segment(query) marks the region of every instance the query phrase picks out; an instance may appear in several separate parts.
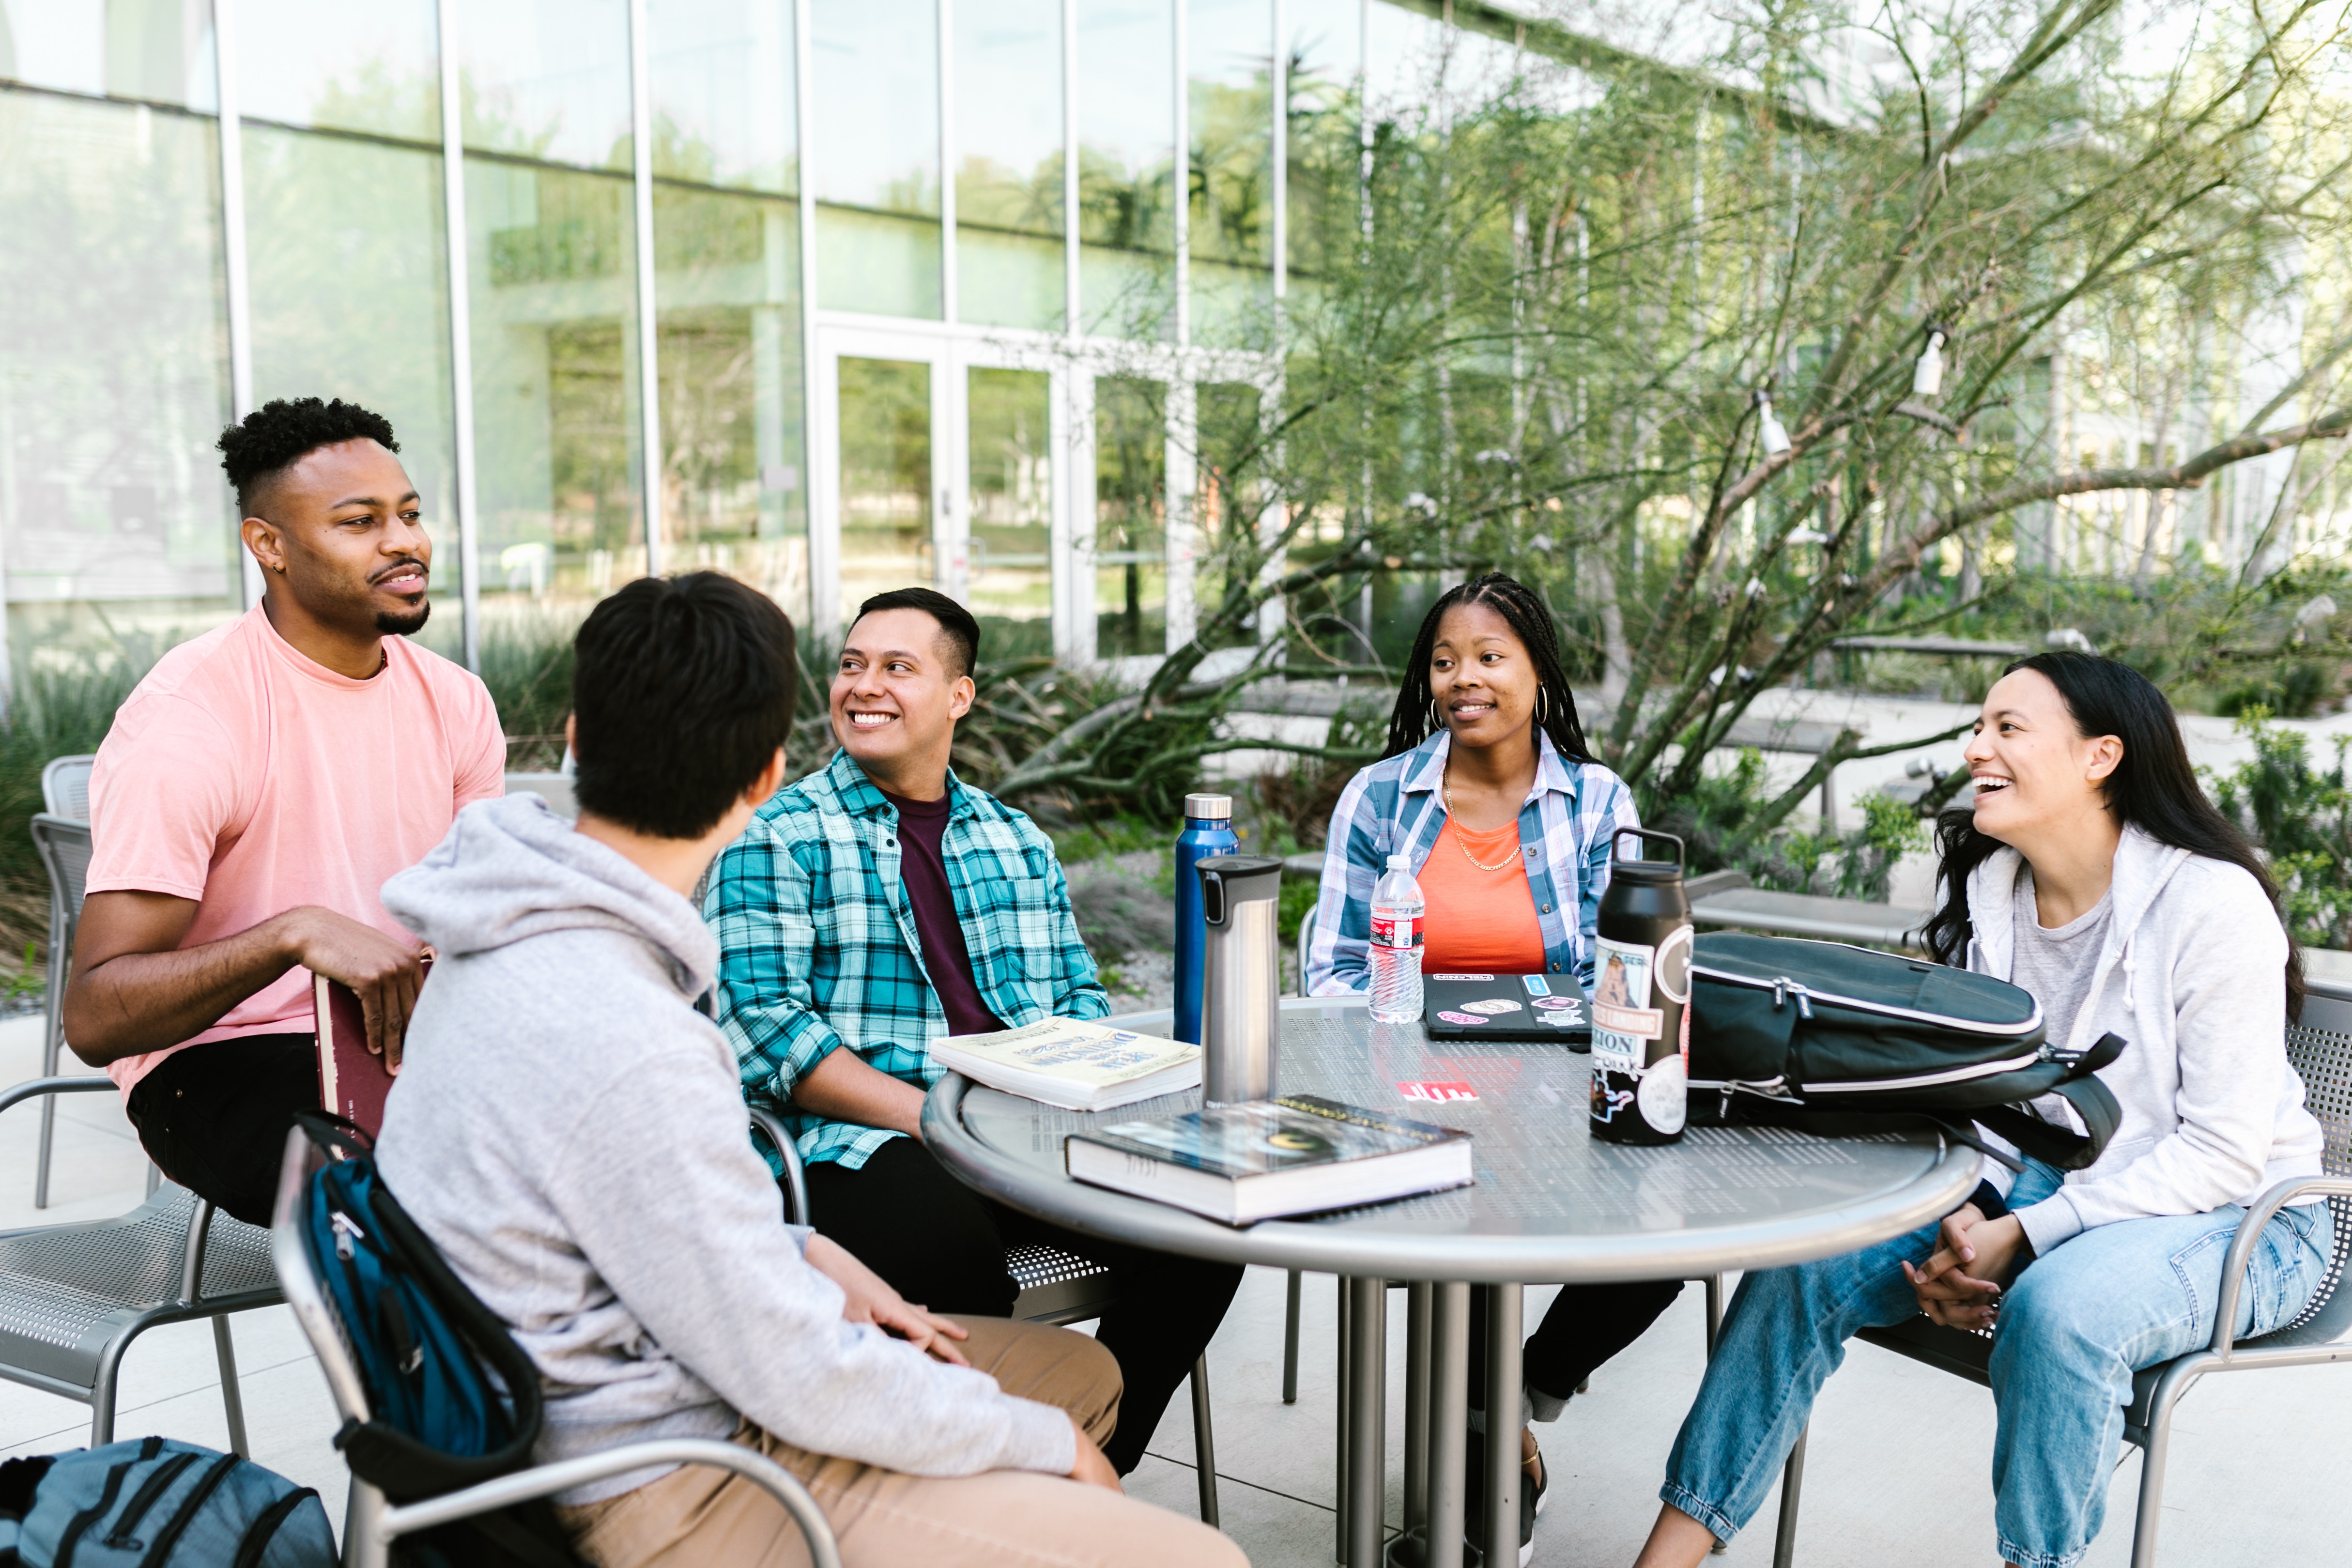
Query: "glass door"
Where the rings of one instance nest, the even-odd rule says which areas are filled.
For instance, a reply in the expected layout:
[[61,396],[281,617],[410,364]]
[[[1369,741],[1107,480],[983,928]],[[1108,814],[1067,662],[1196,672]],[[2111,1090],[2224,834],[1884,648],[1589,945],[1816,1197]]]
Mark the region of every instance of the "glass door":
[[836,361],[838,456],[836,502],[839,624],[845,626],[866,597],[894,588],[933,584],[937,576],[932,422],[934,365],[925,361],[842,353]]
[[1019,351],[939,332],[845,325],[822,331],[820,497],[818,599],[837,631],[873,594],[910,585],[934,586],[968,605],[982,624],[983,657],[992,661],[1055,653],[1066,635],[1056,617],[1058,516],[1070,462],[1055,416],[1065,373],[1042,358],[1021,363]]

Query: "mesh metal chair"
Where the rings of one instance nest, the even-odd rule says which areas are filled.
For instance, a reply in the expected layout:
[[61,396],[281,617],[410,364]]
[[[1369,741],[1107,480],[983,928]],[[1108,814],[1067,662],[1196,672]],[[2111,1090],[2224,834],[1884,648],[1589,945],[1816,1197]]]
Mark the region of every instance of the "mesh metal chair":
[[[2154,1568],[2173,1413],[2180,1399],[2203,1376],[2224,1373],[2352,1361],[2352,1291],[2342,1288],[2347,1257],[2352,1257],[2352,991],[2314,987],[2299,1021],[2286,1031],[2287,1054],[2305,1085],[2307,1105],[2325,1129],[2324,1176],[2282,1182],[2257,1199],[2241,1223],[2224,1261],[2214,1335],[2208,1347],[2137,1373],[2123,1436],[2143,1452],[2131,1568]],[[2263,1228],[2282,1205],[2314,1194],[2326,1194],[2335,1215],[2335,1249],[2327,1271],[2301,1315],[2283,1329],[2240,1342],[2232,1331],[2245,1271]],[[1894,1352],[1987,1386],[1993,1336],[1936,1325],[1923,1316],[1889,1329],[1864,1329],[1858,1337]],[[1787,1568],[1793,1559],[1805,1454],[1805,1436],[1801,1434],[1784,1473],[1774,1568]]]
[[88,800],[90,773],[96,760],[93,753],[56,757],[44,766],[41,780],[46,812],[50,815],[87,824],[89,818]]
[[[730,1470],[768,1491],[790,1513],[807,1543],[815,1568],[840,1568],[840,1556],[829,1525],[815,1501],[796,1479],[770,1458],[739,1444],[715,1439],[657,1439],[627,1444],[583,1458],[533,1467],[440,1496],[393,1506],[379,1489],[352,1476],[341,1550],[344,1568],[387,1568],[393,1543],[399,1539],[641,1468],[668,1465],[706,1464]],[[348,1423],[369,1420],[369,1402],[351,1348],[350,1331],[320,1285],[299,1231],[299,1211],[310,1177],[322,1166],[325,1158],[299,1128],[290,1131],[268,1237],[286,1296],[326,1377],[339,1416]]]
[[[116,1218],[0,1233],[0,1377],[90,1405],[92,1447],[111,1442],[121,1362],[135,1337],[162,1324],[208,1318],[212,1321],[231,1449],[248,1453],[228,1315],[280,1301],[265,1231],[215,1213],[212,1204],[174,1184],[164,1184],[139,1207]],[[78,1092],[113,1092],[106,1079],[39,1079],[0,1092],[0,1111],[30,1098]]]
[[[1007,1248],[1007,1268],[1019,1289],[1012,1313],[1014,1320],[1061,1325],[1097,1319],[1118,1300],[1115,1271],[1100,1262],[1045,1245],[1022,1245]],[[1195,1363],[1190,1377],[1196,1455],[1196,1477],[1201,1519],[1214,1528],[1220,1521],[1206,1359],[1204,1352]],[[784,1169],[782,1183],[787,1223],[806,1224],[809,1208],[804,1175],[795,1144],[779,1119],[761,1108],[746,1108],[753,1129],[778,1152]]]
[[[32,816],[30,831],[51,887],[46,977],[47,991],[41,1076],[45,1079],[57,1076],[64,1044],[62,1005],[91,856],[89,824],[50,811]],[[52,1096],[42,1099],[35,1194],[35,1208],[47,1207],[54,1140],[56,1101]],[[45,792],[62,763],[83,760],[65,757],[50,763],[44,775]],[[81,804],[86,813],[87,771],[80,784]]]

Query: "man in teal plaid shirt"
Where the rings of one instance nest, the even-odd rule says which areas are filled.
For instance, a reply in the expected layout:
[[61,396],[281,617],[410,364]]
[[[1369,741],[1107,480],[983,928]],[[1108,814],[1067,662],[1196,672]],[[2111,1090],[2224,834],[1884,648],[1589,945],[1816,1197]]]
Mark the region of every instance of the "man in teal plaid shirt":
[[868,598],[847,633],[829,699],[838,751],[824,769],[776,794],[715,866],[704,911],[721,942],[718,1018],[735,1047],[746,1100],[783,1118],[806,1165],[813,1223],[911,1300],[944,1313],[1009,1317],[1017,1292],[1004,1264],[1007,1244],[1045,1243],[1108,1263],[1119,1278],[1119,1303],[1105,1317],[1097,1338],[1118,1358],[1125,1384],[1118,1429],[1104,1452],[1121,1475],[1136,1467],[1167,1403],[1213,1335],[1239,1282],[1240,1269],[1118,1246],[1060,1230],[979,1195],[949,1175],[920,1144],[919,1116],[925,1091],[943,1072],[929,1056],[932,1039],[1021,1026],[1048,1016],[1103,1017],[1109,1005],[1077,930],[1053,845],[1026,816],[960,782],[948,768],[955,723],[972,705],[979,626],[961,605],[930,589],[908,588]]

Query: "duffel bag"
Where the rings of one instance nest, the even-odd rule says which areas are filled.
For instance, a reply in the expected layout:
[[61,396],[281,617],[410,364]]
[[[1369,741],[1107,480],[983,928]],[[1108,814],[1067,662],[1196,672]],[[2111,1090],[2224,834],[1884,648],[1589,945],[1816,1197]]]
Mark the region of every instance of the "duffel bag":
[[[2112,1096],[2092,1075],[2120,1055],[2126,1042],[2107,1034],[2087,1051],[2071,1054],[2048,1043],[2039,1005],[2028,991],[1986,975],[1913,958],[1841,943],[1727,931],[1700,935],[1694,943],[1688,1068],[1694,1121],[1772,1120],[1802,1126],[1804,1114],[1925,1115],[1956,1127],[1976,1121],[2060,1169],[2081,1169],[2097,1159],[2120,1114]],[[2086,1131],[2078,1132],[2032,1115],[2022,1105],[2053,1092],[2070,1101]]]

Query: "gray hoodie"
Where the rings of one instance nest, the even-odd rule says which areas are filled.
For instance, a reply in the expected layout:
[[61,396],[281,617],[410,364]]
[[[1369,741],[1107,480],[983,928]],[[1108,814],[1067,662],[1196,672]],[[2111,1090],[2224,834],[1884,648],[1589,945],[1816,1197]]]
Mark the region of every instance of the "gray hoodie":
[[[2304,1104],[2304,1086],[2285,1055],[2283,971],[2288,947],[2277,916],[2252,876],[2240,868],[2162,844],[2137,827],[2126,827],[2111,871],[2112,917],[2088,980],[2066,1048],[2079,1052],[2110,1030],[2129,1042],[2119,1060],[2096,1074],[2119,1102],[2121,1123],[2099,1159],[2049,1197],[2017,1212],[2028,1239],[2042,1255],[2089,1227],[2139,1217],[2194,1215],[2251,1201],[2279,1180],[2321,1173],[2323,1130]],[[2024,864],[2017,850],[2004,847],[1972,871],[1967,891],[1972,934],[1965,967],[2007,980],[2015,955],[2015,886]],[[1988,1173],[2006,1191],[2007,1172],[1988,1163]]]
[[[807,1231],[784,1225],[777,1188],[751,1142],[733,1058],[721,1034],[691,1003],[712,981],[718,944],[689,901],[524,795],[478,803],[462,812],[439,847],[383,887],[384,907],[438,953],[413,1023],[378,1145],[379,1165],[393,1191],[540,1367],[549,1397],[540,1459],[561,1459],[655,1436],[729,1436],[741,1415],[799,1447],[930,1477],[1010,1468],[1066,1474],[1076,1458],[1071,1420],[1055,1408],[1003,1394],[986,1373],[945,1365],[873,1327],[845,1321],[843,1291],[803,1258]],[[651,1468],[564,1495],[566,1503],[619,1495],[664,1473]]]

